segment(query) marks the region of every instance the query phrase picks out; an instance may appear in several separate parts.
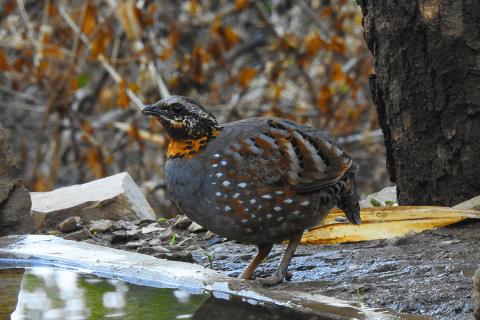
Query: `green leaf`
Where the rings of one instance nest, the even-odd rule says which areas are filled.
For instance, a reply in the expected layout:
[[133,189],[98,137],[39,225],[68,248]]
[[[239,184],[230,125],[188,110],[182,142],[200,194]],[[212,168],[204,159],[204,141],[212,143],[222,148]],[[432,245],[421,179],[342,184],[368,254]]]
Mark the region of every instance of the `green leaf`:
[[394,201],[385,201],[385,206],[392,206],[396,203]]
[[382,207],[382,204],[377,200],[373,198],[372,198],[370,202],[372,205],[372,206],[377,207]]
[[360,307],[360,301],[359,303],[360,299],[360,292],[358,287],[357,289],[357,307]]
[[81,88],[85,87],[89,85],[89,81],[86,75],[80,75],[79,77],[78,75],[77,81],[79,85],[80,89]]
[[265,10],[269,13],[272,13],[273,8],[271,0],[270,2],[269,0],[265,6]]
[[157,221],[166,221],[169,219],[164,218],[161,218],[157,219]]
[[341,85],[339,88],[340,91],[344,93],[348,92],[349,91],[349,87],[346,85]]
[[265,257],[262,261],[262,263],[265,263],[266,262],[266,258]]
[[171,240],[170,246],[174,246],[174,242],[175,242],[176,235],[174,234]]
[[97,231],[95,231],[93,235],[96,236],[97,235]]

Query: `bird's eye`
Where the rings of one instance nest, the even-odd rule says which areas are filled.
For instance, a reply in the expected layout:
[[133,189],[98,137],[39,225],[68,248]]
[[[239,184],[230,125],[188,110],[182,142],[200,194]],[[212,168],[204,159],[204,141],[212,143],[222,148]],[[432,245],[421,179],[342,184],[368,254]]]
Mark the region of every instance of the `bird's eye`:
[[176,104],[172,106],[171,105],[170,111],[171,109],[171,112],[177,115],[180,115],[183,111],[183,107],[180,105]]

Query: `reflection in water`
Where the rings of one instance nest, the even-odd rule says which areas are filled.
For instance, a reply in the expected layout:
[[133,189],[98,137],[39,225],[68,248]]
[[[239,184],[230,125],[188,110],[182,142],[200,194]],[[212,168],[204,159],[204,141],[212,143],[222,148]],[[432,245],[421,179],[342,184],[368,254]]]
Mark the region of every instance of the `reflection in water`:
[[189,319],[200,304],[207,299],[209,295],[191,295],[174,289],[145,287],[134,285],[123,281],[100,278],[94,275],[78,273],[56,269],[36,267],[34,268],[26,268],[22,281],[16,309],[11,315],[11,320],[28,319],[102,319],[106,318],[129,319]]
[[[11,310],[7,313],[0,313],[0,319],[8,319],[8,315],[15,308],[15,299],[18,293],[15,310],[11,315],[11,320],[26,319],[104,319],[108,318],[121,319],[156,319],[163,320],[180,319],[203,320],[242,320],[246,319],[255,320],[309,320],[334,319],[322,312],[308,313],[269,303],[218,292],[214,292],[212,296],[207,294],[193,295],[175,289],[140,286],[117,280],[101,278],[91,274],[85,274],[51,268],[34,267],[24,269],[12,269],[0,270],[0,305],[3,310]],[[2,301],[8,301],[7,308],[3,308]]]

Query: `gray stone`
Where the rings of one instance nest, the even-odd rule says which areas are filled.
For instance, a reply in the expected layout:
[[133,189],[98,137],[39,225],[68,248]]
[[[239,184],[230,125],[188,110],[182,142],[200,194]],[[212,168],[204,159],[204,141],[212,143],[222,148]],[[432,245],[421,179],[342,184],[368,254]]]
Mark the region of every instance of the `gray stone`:
[[473,314],[476,320],[480,320],[480,268],[476,270],[476,271],[473,278],[473,292],[471,298],[473,305]]
[[139,239],[142,234],[142,233],[140,229],[136,227],[137,228],[133,228],[129,229],[126,231],[127,235],[128,238],[134,240]]
[[21,177],[20,170],[10,150],[10,146],[7,140],[1,124],[0,125],[0,237],[10,235],[29,234],[37,232],[34,220],[30,213],[32,203],[30,195],[24,186]]
[[143,227],[141,230],[142,234],[156,233],[160,231],[164,231],[165,229],[166,228],[154,227]]
[[174,233],[171,228],[169,228],[159,233],[158,238],[162,240],[170,240],[174,235]]
[[173,225],[174,228],[183,229],[187,228],[188,227],[192,224],[192,222],[188,217],[184,216],[180,216],[179,218]]
[[146,227],[150,228],[154,227],[155,228],[161,228],[160,224],[157,222],[153,222],[155,223],[151,223],[146,226]]
[[147,243],[151,246],[157,246],[162,245],[162,240],[158,239],[155,239],[150,241]]
[[194,222],[192,222],[190,226],[189,226],[187,230],[191,232],[198,232],[205,231],[207,230],[203,227]]
[[381,202],[381,203],[385,203],[385,201],[391,201],[396,202],[397,200],[396,191],[396,187],[388,187],[376,193],[371,194],[364,200],[360,201],[360,206],[361,208],[368,207],[373,207],[370,202],[372,198],[373,198]]
[[126,231],[122,230],[117,231],[113,232],[110,239],[110,243],[113,244],[121,242],[126,241],[128,237]]
[[410,238],[412,238],[418,235],[417,233],[412,230],[409,230],[405,235],[405,237]]
[[149,254],[162,253],[166,253],[170,252],[170,250],[164,247],[160,246],[155,246],[153,247],[142,247],[137,249],[137,253]]
[[176,245],[180,246],[185,246],[189,245],[192,241],[194,239],[190,238],[188,238],[183,240]]
[[153,256],[160,259],[164,259],[174,261],[179,261],[183,262],[194,263],[193,255],[189,252],[176,252],[174,253],[162,253],[156,254]]
[[111,228],[114,226],[115,226],[116,222],[108,219],[101,219],[103,220],[96,221],[92,221],[91,220],[92,224],[89,230],[90,230],[91,233],[97,232],[98,233],[102,233]]
[[32,199],[32,214],[34,218],[36,227],[41,230],[58,225],[62,221],[70,216],[80,216],[84,222],[103,219],[132,221],[136,219],[145,219],[155,220],[155,215],[153,211],[129,174],[124,172],[119,174],[80,185],[76,185],[59,189],[49,192],[35,193],[31,193]]
[[393,238],[389,238],[385,240],[385,245],[392,246],[400,246],[409,244],[410,242],[409,243],[410,238],[402,237],[395,237]]
[[142,245],[140,242],[128,242],[125,246],[126,249],[136,249],[143,246]]
[[218,237],[217,235],[210,231],[207,231],[205,235],[204,234],[204,239],[212,239]]
[[120,220],[119,222],[118,220],[113,228],[115,230],[126,230],[127,228],[127,224],[124,220]]
[[66,233],[74,231],[78,229],[82,223],[81,218],[77,216],[75,217],[71,217],[64,220],[59,226],[59,230],[64,233]]
[[84,229],[73,233],[71,233],[66,236],[62,238],[66,240],[82,241],[93,238],[92,237],[92,235],[88,230]]

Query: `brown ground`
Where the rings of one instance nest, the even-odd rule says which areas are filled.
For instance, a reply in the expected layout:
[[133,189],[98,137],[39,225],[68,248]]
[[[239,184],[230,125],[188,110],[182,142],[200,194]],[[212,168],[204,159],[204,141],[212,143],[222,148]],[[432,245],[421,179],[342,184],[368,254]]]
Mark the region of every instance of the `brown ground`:
[[[289,269],[294,274],[292,279],[276,286],[271,290],[300,290],[318,293],[351,301],[357,301],[357,288],[360,292],[360,301],[374,307],[384,307],[406,313],[432,315],[440,319],[473,319],[471,299],[474,270],[480,267],[480,221],[472,219],[446,227],[402,238],[317,246],[313,245],[299,247]],[[149,242],[158,238],[158,234],[150,234],[142,235],[139,240],[122,241],[115,244],[110,243],[113,230],[98,234],[86,242],[133,251],[140,250],[159,257],[194,262],[209,268],[209,261],[206,254],[214,253],[212,263],[213,269],[233,277],[238,276],[257,250],[254,246],[218,239],[216,244],[209,244],[212,240],[205,240],[205,232],[191,233],[184,229],[173,228],[176,237],[174,246],[170,246],[171,239],[166,239],[160,245],[170,253],[159,253],[159,248],[153,249]],[[276,245],[267,260],[255,272],[254,277],[264,277],[273,274],[283,254],[286,245]],[[126,249],[126,244],[132,241],[138,241],[143,245],[137,249]],[[137,221],[133,223],[143,228],[154,221]],[[173,223],[164,221],[161,225],[166,226]],[[176,245],[189,238],[183,245]],[[132,223],[126,223],[128,229]]]

